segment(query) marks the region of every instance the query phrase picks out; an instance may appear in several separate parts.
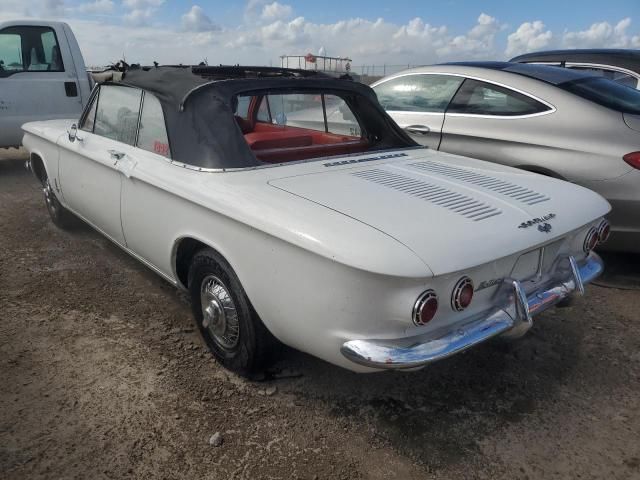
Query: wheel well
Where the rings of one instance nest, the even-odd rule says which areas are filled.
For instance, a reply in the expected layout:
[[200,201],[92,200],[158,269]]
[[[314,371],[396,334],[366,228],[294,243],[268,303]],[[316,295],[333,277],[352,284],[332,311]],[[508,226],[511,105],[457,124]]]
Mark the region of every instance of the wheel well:
[[556,172],[546,168],[538,166],[526,165],[521,165],[517,167],[517,168],[534,173],[566,181],[566,178]]
[[39,155],[31,153],[30,158],[30,163],[32,172],[43,185],[47,177],[47,173],[42,159]]
[[198,240],[189,237],[185,237],[180,240],[175,252],[175,269],[178,280],[185,288],[188,287],[188,279],[189,269],[193,256],[200,250],[206,248],[211,248],[210,246]]

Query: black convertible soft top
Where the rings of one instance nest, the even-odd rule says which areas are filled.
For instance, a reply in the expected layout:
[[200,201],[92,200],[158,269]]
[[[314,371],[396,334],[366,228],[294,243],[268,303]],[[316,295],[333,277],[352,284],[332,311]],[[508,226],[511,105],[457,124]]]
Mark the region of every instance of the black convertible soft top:
[[163,108],[173,160],[193,167],[211,169],[243,168],[262,165],[249,148],[234,117],[236,97],[239,93],[254,94],[280,93],[284,90],[290,93],[319,92],[336,94],[345,100],[361,123],[373,150],[418,146],[386,113],[379,104],[375,93],[371,88],[363,84],[302,70],[284,69],[264,67],[163,67],[133,68],[126,71],[119,83],[151,92],[159,99]]

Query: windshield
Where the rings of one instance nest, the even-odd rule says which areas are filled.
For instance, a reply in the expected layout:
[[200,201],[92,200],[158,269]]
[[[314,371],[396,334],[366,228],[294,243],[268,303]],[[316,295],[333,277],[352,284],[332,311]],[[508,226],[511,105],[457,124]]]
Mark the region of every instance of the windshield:
[[594,76],[594,77],[583,78],[562,83],[556,84],[560,88],[574,94],[608,108],[624,113],[633,114],[640,114],[640,91],[628,86],[623,85],[610,80]]

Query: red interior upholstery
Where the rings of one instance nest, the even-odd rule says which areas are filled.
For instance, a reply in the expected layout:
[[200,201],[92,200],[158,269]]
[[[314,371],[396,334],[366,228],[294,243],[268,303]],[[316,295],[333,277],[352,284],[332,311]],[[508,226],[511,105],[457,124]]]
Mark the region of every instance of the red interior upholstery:
[[270,163],[275,163],[300,160],[319,157],[364,152],[368,149],[368,142],[359,139],[354,141],[340,143],[313,145],[300,147],[282,148],[267,149],[254,151],[257,158],[262,161]]
[[357,137],[335,134],[297,127],[274,125],[257,121],[252,131],[244,135],[247,142],[259,160],[272,163],[292,161],[324,156],[340,155],[367,151],[368,142]]

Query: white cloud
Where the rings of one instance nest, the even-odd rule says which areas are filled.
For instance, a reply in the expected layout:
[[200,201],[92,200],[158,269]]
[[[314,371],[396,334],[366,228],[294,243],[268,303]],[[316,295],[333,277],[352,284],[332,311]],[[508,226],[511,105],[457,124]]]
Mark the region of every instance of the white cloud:
[[159,7],[163,4],[165,0],[123,0],[121,5],[131,10],[123,16],[123,19],[126,24],[133,26],[140,26],[147,25],[151,20]]
[[[640,31],[626,18],[616,23],[599,22],[584,30],[551,32],[541,21],[530,21],[509,29],[496,17],[483,13],[465,31],[453,33],[450,26],[429,23],[423,18],[417,17],[401,23],[382,19],[349,18],[327,23],[315,22],[299,15],[268,20],[261,17],[265,8],[278,2],[259,0],[250,0],[246,3],[245,15],[238,26],[218,27],[199,4],[191,6],[184,14],[168,20],[163,18],[158,10],[167,2],[160,0],[0,0],[0,16],[3,20],[35,15],[67,21],[73,28],[88,64],[99,65],[120,59],[124,53],[128,61],[149,64],[155,60],[163,64],[196,63],[207,57],[216,63],[235,64],[279,65],[279,54],[303,55],[309,52],[318,52],[321,46],[332,56],[347,56],[353,58],[354,71],[360,72],[362,65],[377,65],[376,73],[382,73],[385,63],[387,73],[412,65],[471,59],[502,59],[524,51],[567,46],[580,46],[640,48]],[[94,19],[88,14],[101,14],[109,9],[109,2],[114,3],[112,12],[118,12],[119,17]]]
[[288,18],[293,15],[293,10],[291,6],[274,1],[275,2],[265,5],[262,10],[261,18],[266,21],[283,20]]
[[593,24],[586,30],[575,32],[565,32],[562,41],[564,47],[571,48],[631,48],[640,46],[640,40],[639,36],[631,36],[626,33],[631,24],[631,18],[626,18],[613,25],[607,22],[599,22]]
[[553,33],[549,30],[545,30],[545,24],[541,21],[535,21],[522,23],[515,32],[510,34],[507,39],[507,47],[505,52],[508,57],[512,57],[521,54],[541,50],[550,45],[553,39]]
[[501,30],[502,24],[494,17],[481,13],[477,20],[477,24],[465,35],[460,35],[448,40],[444,47],[438,48],[438,55],[444,57],[467,58],[491,58],[497,55],[494,46],[496,34]]
[[182,30],[194,32],[203,32],[219,30],[219,27],[215,25],[200,6],[194,5],[189,11],[182,16],[181,21]]
[[112,0],[94,0],[96,1],[81,4],[77,6],[78,11],[83,13],[94,14],[104,14],[112,12],[114,8],[114,4]]
[[160,6],[164,3],[164,0],[123,0],[122,2],[123,6],[132,10],[141,10],[149,8],[156,8]]
[[150,19],[153,17],[154,9],[150,8],[143,9],[135,9],[124,15],[124,20],[126,24],[133,26],[140,26],[147,25]]
[[42,4],[42,10],[45,15],[56,16],[61,16],[64,14],[65,4],[64,0],[45,0]]

